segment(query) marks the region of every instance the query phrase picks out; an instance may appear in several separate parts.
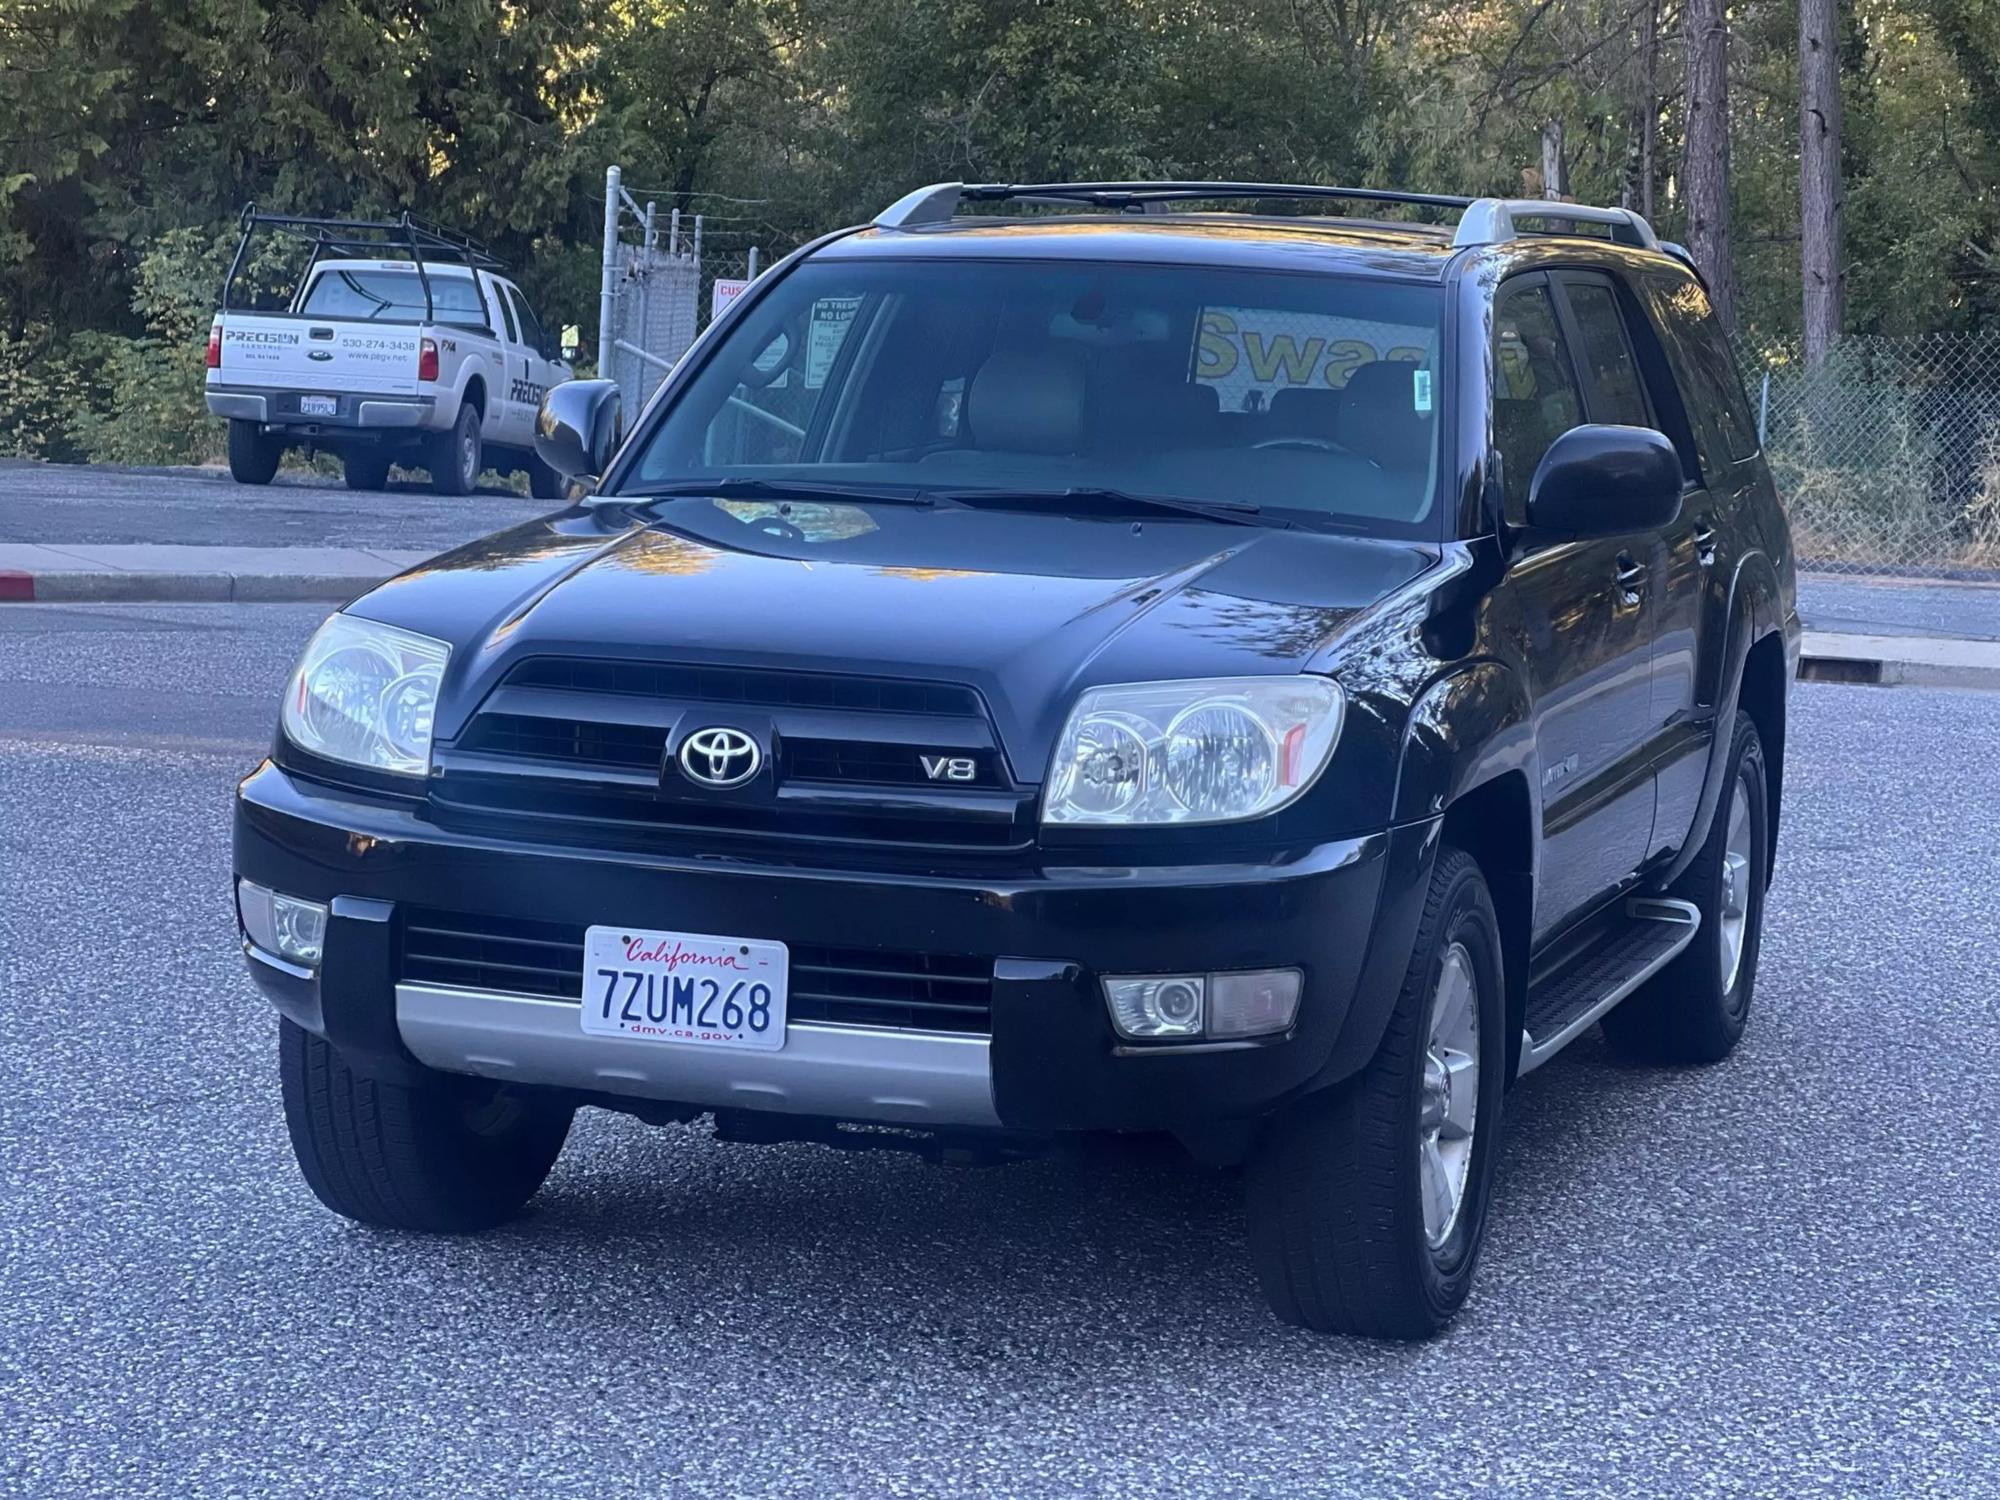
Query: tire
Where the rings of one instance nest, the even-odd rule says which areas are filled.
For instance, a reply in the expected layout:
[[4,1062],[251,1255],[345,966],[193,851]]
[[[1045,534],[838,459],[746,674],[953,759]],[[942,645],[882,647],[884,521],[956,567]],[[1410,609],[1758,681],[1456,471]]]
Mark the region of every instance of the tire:
[[[1249,1240],[1258,1282],[1280,1320],[1316,1331],[1400,1339],[1424,1339],[1444,1327],[1469,1294],[1498,1152],[1506,1054],[1502,945],[1491,897],[1475,860],[1449,846],[1439,853],[1408,970],[1381,1044],[1367,1068],[1340,1087],[1301,1102],[1269,1124],[1245,1173]],[[1449,974],[1471,980],[1472,1049],[1451,1048],[1453,1058],[1477,1060],[1476,1083],[1448,1105],[1426,1084],[1427,1074],[1446,1083],[1466,1078],[1462,1060],[1447,1072],[1430,1066],[1437,1035],[1466,1041],[1462,1026],[1433,1034],[1433,1010]],[[1426,1150],[1435,1152],[1446,1177],[1463,1182],[1454,1212],[1426,1215]],[[1444,1146],[1466,1142],[1462,1170],[1445,1159]],[[1469,1137],[1448,1138],[1466,1122],[1465,1100],[1471,1101]],[[1432,1135],[1441,1105],[1445,1129]]]
[[531,494],[535,499],[554,500],[567,498],[568,480],[542,460],[538,454],[530,454],[526,464]]
[[[1628,1061],[1649,1064],[1704,1064],[1720,1061],[1732,1051],[1747,1025],[1761,947],[1761,928],[1770,863],[1768,787],[1763,747],[1754,721],[1740,710],[1734,721],[1724,800],[1719,801],[1709,834],[1691,866],[1667,894],[1698,906],[1702,922],[1693,941],[1662,971],[1603,1019],[1604,1034],[1616,1053]],[[1738,934],[1731,963],[1731,930]]]
[[281,1021],[280,1054],[283,1103],[294,1154],[310,1188],[327,1208],[364,1224],[410,1231],[458,1234],[491,1228],[514,1217],[545,1181],[566,1139],[574,1110],[524,1096],[500,1084],[441,1074],[416,1087],[370,1080],[354,1073],[327,1042],[289,1021]]
[[379,491],[386,487],[392,459],[384,452],[370,449],[355,449],[343,454],[343,469],[346,486],[351,490],[364,491]]
[[429,465],[432,476],[432,487],[436,493],[457,496],[469,495],[476,487],[483,465],[481,446],[481,412],[468,400],[462,404],[452,430],[434,439]]
[[228,465],[232,479],[241,484],[264,485],[270,482],[278,469],[284,449],[282,443],[262,431],[258,422],[232,418],[228,423],[227,444]]

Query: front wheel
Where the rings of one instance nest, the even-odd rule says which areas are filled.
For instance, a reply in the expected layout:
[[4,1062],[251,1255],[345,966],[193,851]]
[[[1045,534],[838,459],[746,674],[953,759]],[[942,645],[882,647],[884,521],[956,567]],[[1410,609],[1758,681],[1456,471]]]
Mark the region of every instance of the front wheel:
[[228,466],[233,480],[245,485],[266,485],[275,477],[284,450],[282,443],[263,431],[258,422],[232,418],[228,424],[227,443]]
[[531,453],[526,464],[532,498],[544,500],[566,499],[568,484],[567,478],[545,462],[538,454]]
[[1500,1129],[1506,1055],[1501,940],[1490,895],[1478,864],[1465,852],[1447,847],[1437,859],[1409,968],[1378,1052],[1363,1072],[1334,1091],[1308,1098],[1270,1123],[1246,1173],[1248,1227],[1256,1274],[1271,1308],[1282,1320],[1317,1331],[1403,1339],[1427,1338],[1448,1323],[1468,1294],[1483,1230]]
[[311,1190],[328,1208],[356,1221],[382,1227],[425,1232],[469,1232],[491,1228],[515,1216],[541,1186],[553,1167],[571,1125],[573,1110],[489,1081],[437,1073],[416,1086],[382,1082],[355,1073],[325,1040],[288,1021],[281,1021],[280,1058],[284,1112],[297,1161]]

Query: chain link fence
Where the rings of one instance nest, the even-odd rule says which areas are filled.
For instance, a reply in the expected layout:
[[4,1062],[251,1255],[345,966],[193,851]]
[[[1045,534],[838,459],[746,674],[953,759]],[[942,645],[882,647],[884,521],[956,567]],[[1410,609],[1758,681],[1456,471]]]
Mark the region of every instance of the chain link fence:
[[1787,507],[1801,564],[1829,571],[1980,575],[2000,572],[2000,333],[1936,334],[1907,337],[1854,336],[1840,342],[1818,370],[1808,371],[1797,343],[1769,344],[1752,352],[1744,374],[1775,481]]
[[717,216],[660,206],[672,196],[624,186],[620,167],[607,171],[598,360],[599,374],[618,382],[628,422],[641,409],[675,363],[719,311],[768,264],[758,221],[749,215],[726,213]]

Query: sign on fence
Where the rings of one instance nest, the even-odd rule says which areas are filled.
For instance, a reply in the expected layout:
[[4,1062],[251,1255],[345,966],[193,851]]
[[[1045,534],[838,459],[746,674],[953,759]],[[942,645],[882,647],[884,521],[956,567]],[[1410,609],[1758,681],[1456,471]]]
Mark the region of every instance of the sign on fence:
[[750,284],[748,279],[718,277],[712,282],[711,321],[721,315],[730,305]]

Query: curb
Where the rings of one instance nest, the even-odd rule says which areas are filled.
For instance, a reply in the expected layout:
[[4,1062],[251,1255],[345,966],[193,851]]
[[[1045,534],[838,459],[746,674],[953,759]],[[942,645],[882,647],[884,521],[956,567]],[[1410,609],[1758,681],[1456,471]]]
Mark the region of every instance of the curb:
[[344,574],[268,574],[190,573],[96,570],[30,573],[0,570],[0,603],[249,603],[318,602],[344,604],[393,575],[387,572],[378,577]]
[[2000,643],[1929,637],[1888,637],[1808,632],[1806,636],[1797,674],[1802,681],[1894,686],[2000,690]]

